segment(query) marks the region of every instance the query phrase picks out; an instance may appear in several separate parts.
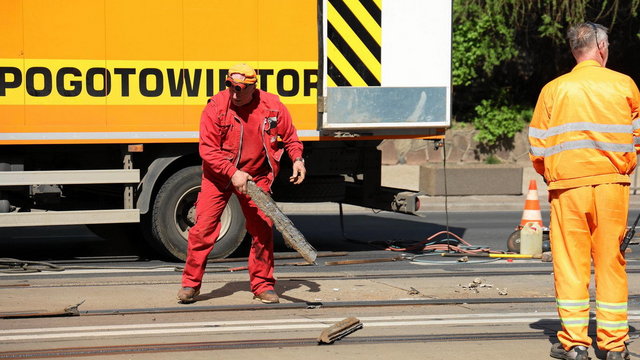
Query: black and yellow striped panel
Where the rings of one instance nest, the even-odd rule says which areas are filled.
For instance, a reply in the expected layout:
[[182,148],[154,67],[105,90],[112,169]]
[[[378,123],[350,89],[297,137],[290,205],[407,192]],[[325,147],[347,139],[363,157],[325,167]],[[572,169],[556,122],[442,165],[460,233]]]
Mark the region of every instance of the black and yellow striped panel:
[[327,0],[327,19],[328,23],[327,34],[327,56],[328,86],[332,87],[339,86],[379,86],[381,82],[381,4],[382,0]]

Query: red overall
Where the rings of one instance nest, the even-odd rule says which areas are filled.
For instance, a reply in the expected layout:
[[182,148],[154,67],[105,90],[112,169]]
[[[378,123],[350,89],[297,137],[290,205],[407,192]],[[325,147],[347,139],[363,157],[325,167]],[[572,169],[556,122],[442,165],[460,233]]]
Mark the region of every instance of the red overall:
[[[182,281],[182,287],[200,288],[208,256],[212,250],[221,228],[220,217],[232,193],[236,194],[245,217],[247,230],[252,237],[252,244],[248,262],[251,290],[255,295],[274,288],[274,274],[272,222],[254,203],[247,195],[239,194],[231,184],[231,178],[238,169],[248,172],[259,187],[268,192],[279,169],[279,161],[285,149],[292,160],[302,156],[303,145],[299,140],[288,111],[276,96],[260,90],[256,90],[252,102],[240,108],[229,106],[230,93],[228,89],[217,93],[206,106],[201,117],[200,132],[200,155],[203,160],[203,170],[202,185],[196,206],[196,223],[189,231],[187,256]],[[247,129],[248,125],[256,125],[257,128]],[[280,145],[278,137],[283,141],[284,149]],[[254,157],[264,156],[264,162]]]

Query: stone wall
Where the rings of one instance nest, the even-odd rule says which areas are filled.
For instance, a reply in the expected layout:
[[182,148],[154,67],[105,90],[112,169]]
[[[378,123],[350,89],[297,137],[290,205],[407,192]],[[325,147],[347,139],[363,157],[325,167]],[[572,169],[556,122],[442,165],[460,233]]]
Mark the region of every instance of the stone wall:
[[379,147],[382,152],[382,161],[384,165],[396,165],[400,164],[415,165],[425,165],[433,163],[442,163],[445,149],[447,163],[463,164],[468,163],[484,163],[486,159],[491,153],[504,164],[514,164],[529,165],[528,148],[527,129],[515,136],[513,140],[499,145],[492,149],[485,149],[473,138],[477,131],[471,126],[447,130],[445,136],[445,148],[435,149],[434,142],[427,140],[404,139],[396,140],[384,140]]
[[[447,157],[447,166],[451,168],[477,167],[482,165],[491,153],[500,160],[502,166],[498,166],[494,168],[507,167],[522,167],[522,194],[527,192],[530,180],[536,180],[539,192],[543,197],[547,190],[546,186],[539,175],[533,169],[529,160],[528,127],[519,133],[509,142],[501,144],[491,151],[484,148],[473,138],[476,132],[471,125],[462,128],[448,129],[445,135],[445,145]],[[414,179],[410,179],[414,183],[406,189],[418,188],[423,176],[421,169],[425,168],[442,167],[444,148],[434,149],[434,141],[407,139],[400,140],[385,140],[378,146],[382,153],[382,165],[393,165],[403,167],[414,168]],[[634,195],[640,192],[640,176],[637,170],[631,176],[631,190]],[[493,165],[483,165],[489,168]],[[388,173],[386,178],[392,178]],[[478,193],[484,189],[480,188]]]
[[[546,193],[546,186],[532,168],[528,154],[529,148],[526,129],[507,142],[500,144],[492,149],[487,149],[473,139],[477,131],[471,126],[461,128],[447,129],[445,136],[445,147],[435,148],[435,142],[427,140],[404,139],[398,140],[385,140],[379,146],[382,156],[383,170],[383,183],[388,186],[417,190],[429,195],[441,195],[443,191],[444,177],[442,173],[443,163],[443,155],[446,151],[447,168],[450,175],[447,179],[448,193],[458,195],[483,194],[495,194],[514,195],[527,193],[530,180],[536,180],[541,194]],[[484,162],[491,154],[500,161],[500,165],[489,165]],[[405,172],[406,176],[396,176],[400,168]],[[384,171],[390,167],[394,171]]]

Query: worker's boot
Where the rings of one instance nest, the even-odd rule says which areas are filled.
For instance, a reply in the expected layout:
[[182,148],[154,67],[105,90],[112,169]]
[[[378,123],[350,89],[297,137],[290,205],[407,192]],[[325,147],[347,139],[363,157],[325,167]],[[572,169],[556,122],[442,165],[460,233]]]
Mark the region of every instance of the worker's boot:
[[277,294],[276,294],[274,290],[267,290],[263,292],[254,296],[254,299],[260,300],[262,302],[266,304],[279,303],[279,298]]
[[177,299],[178,299],[180,303],[187,304],[189,304],[195,302],[195,297],[199,295],[199,290],[197,290],[191,287],[182,287],[179,291],[177,295]]
[[581,346],[576,346],[572,348],[572,349],[568,351],[564,349],[561,343],[553,344],[550,352],[550,356],[554,358],[566,360],[589,360],[588,351],[587,347]]
[[628,360],[630,359],[630,355],[626,347],[623,351],[608,351],[607,353],[606,360]]

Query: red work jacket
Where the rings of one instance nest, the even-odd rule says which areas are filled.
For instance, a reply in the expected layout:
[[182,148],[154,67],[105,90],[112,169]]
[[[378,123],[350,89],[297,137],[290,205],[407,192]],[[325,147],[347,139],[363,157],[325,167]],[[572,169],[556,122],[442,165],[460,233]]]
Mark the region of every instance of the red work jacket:
[[267,176],[271,184],[278,173],[280,160],[285,149],[292,161],[297,158],[302,157],[303,147],[302,143],[298,138],[297,133],[288,110],[279,100],[278,96],[256,89],[254,96],[259,97],[259,105],[253,112],[261,112],[263,119],[261,135],[259,139],[245,139],[243,130],[244,122],[230,106],[230,91],[226,89],[213,96],[203,111],[200,124],[200,133],[199,152],[203,162],[203,177],[211,181],[223,190],[229,187],[233,174],[238,170],[237,166],[243,143],[247,141],[260,141],[264,146],[268,164],[271,170]]

